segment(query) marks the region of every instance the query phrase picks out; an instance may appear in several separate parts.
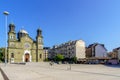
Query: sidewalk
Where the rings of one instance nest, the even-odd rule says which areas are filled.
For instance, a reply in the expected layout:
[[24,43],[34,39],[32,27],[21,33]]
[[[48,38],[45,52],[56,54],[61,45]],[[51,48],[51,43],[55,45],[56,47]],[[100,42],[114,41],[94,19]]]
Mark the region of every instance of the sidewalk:
[[4,80],[4,79],[0,70],[0,80]]
[[4,63],[0,63],[0,80],[10,80],[8,78],[2,69],[2,67],[5,67],[5,64]]

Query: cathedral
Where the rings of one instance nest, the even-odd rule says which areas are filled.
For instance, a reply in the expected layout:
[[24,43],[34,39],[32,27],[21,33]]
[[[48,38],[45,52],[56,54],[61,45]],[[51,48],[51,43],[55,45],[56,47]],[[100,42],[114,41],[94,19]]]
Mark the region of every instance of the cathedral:
[[15,26],[12,22],[11,24],[9,24],[8,39],[8,43],[7,58],[8,62],[12,63],[17,62],[39,62],[44,60],[44,54],[43,45],[43,41],[42,30],[41,29],[37,29],[37,31],[36,40],[34,40],[31,38],[26,30],[22,29],[16,34],[15,30]]

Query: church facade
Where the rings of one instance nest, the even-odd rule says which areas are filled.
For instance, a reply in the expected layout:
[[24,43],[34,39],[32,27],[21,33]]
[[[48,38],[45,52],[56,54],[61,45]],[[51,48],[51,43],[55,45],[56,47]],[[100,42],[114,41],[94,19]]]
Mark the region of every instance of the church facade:
[[22,29],[23,30],[20,30],[16,35],[15,29],[15,25],[13,24],[9,24],[8,40],[8,45],[7,54],[7,58],[8,62],[14,63],[15,62],[39,62],[44,60],[44,54],[43,45],[43,41],[42,30],[38,29],[37,30],[36,40],[34,40],[29,36],[28,32]]

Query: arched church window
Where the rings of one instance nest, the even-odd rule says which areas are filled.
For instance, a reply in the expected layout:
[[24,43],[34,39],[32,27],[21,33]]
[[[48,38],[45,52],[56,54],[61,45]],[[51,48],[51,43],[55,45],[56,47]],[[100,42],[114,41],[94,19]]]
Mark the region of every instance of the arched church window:
[[40,39],[37,40],[39,41],[37,42],[42,43],[42,40]]
[[24,46],[26,48],[30,48],[30,44],[29,43],[25,43]]
[[12,35],[11,34],[10,39],[14,39],[14,36]]
[[11,53],[11,58],[14,58],[14,53]]
[[39,57],[42,58],[42,54],[40,54]]

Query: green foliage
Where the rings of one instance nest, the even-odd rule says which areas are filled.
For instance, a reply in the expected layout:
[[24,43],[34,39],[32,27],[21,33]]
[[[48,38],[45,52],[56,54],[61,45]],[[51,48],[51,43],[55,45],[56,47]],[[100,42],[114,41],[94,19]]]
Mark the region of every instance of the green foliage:
[[46,62],[50,60],[47,58],[43,61],[47,61]]
[[5,48],[0,48],[0,62],[3,62],[4,60],[4,58]]
[[57,54],[54,59],[56,60],[54,61],[62,61],[64,58],[65,57],[61,54]]
[[77,57],[73,57],[72,59],[71,57],[71,62],[72,60],[75,64],[77,61]]

